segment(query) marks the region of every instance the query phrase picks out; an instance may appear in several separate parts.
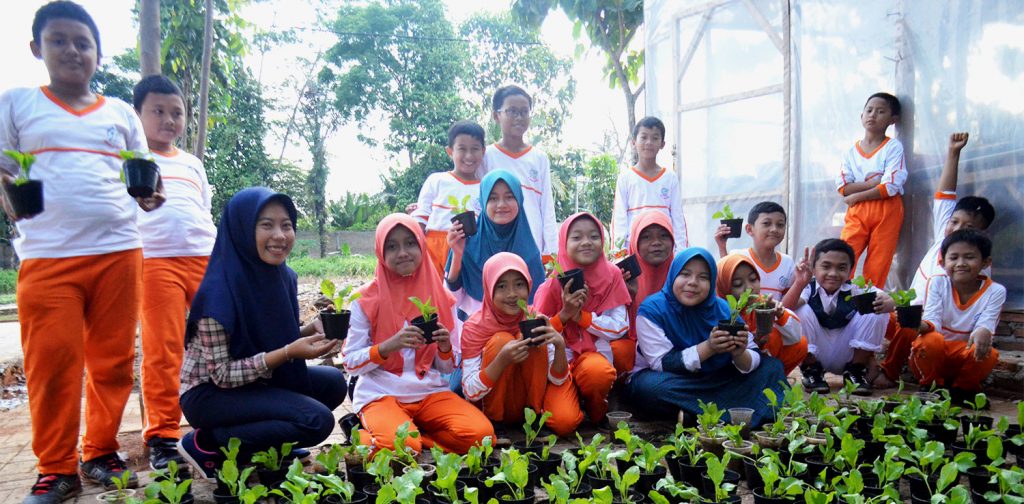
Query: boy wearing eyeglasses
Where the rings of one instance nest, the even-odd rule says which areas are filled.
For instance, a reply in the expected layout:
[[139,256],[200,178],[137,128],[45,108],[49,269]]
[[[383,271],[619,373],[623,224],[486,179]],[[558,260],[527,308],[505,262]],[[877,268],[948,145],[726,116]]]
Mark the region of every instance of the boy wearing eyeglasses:
[[533,100],[525,90],[515,84],[498,88],[492,99],[493,117],[500,127],[502,134],[500,140],[494,144],[494,148],[485,150],[483,168],[484,173],[495,170],[507,170],[516,175],[522,185],[524,199],[523,206],[535,242],[546,263],[558,248],[558,241],[554,202],[552,192],[550,163],[546,153],[525,141],[524,136],[529,126]]

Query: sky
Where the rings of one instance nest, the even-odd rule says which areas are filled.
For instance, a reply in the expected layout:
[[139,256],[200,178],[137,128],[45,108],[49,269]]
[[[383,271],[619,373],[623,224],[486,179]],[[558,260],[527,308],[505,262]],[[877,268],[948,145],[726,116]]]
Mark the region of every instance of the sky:
[[[575,64],[573,74],[577,81],[577,92],[571,115],[564,127],[562,148],[568,146],[594,148],[613,124],[622,132],[626,114],[621,90],[609,89],[603,76],[603,55],[595,50],[584,54]],[[359,126],[345,124],[328,142],[330,173],[327,188],[328,199],[337,199],[346,192],[376,193],[382,189],[379,175],[394,166],[404,166],[401,158],[393,159],[383,149],[366,146],[357,139]],[[0,47],[5,48],[1,60],[6,71],[0,74],[0,91],[15,87],[36,86],[48,82],[44,65],[31,55],[28,46],[31,36],[31,24],[34,13],[46,0],[28,0],[19,2],[7,2],[4,8],[5,25],[14,29],[0,30]],[[318,48],[329,48],[333,42],[332,34],[300,31],[301,42],[293,46],[279,47],[265,54],[251,53],[245,57],[246,63],[264,84],[266,97],[280,99],[282,104],[294,103],[295,85],[285,84],[303,78],[304,67],[296,61],[299,56],[308,56]],[[132,15],[133,0],[78,0],[93,16],[99,28],[103,53],[108,56],[120,54],[137,44],[137,26]],[[314,25],[316,12],[305,0],[270,0],[246,7],[242,12],[244,18],[262,28],[288,28]],[[555,53],[570,58],[576,45],[571,35],[573,25],[563,13],[557,12],[550,15],[542,28],[542,37]],[[499,12],[509,8],[510,0],[444,0],[454,26],[478,11]],[[293,133],[283,157],[301,166],[309,166],[310,155],[304,147],[294,143],[297,138]],[[271,133],[265,141],[268,154],[275,159],[281,154],[282,141]],[[270,119],[287,120],[288,111],[268,112]],[[379,133],[384,126],[382,122],[368,127]],[[643,114],[642,97],[637,108],[638,116]],[[557,146],[542,146],[551,152]]]

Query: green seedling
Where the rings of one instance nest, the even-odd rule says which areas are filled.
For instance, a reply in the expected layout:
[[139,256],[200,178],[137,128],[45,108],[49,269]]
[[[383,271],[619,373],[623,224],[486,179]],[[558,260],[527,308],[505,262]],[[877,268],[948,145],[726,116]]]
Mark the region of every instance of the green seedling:
[[620,475],[617,467],[611,467],[611,474],[612,478],[618,498],[618,503],[629,504],[636,502],[631,494],[631,490],[639,480],[640,474],[640,468],[636,466],[632,466]]
[[425,492],[420,486],[425,473],[421,470],[417,468],[393,479],[380,487],[377,497],[375,502],[379,504],[387,504],[395,502],[402,504],[415,504],[417,495],[418,496]]
[[408,447],[406,441],[410,438],[419,438],[420,434],[418,430],[411,430],[411,423],[407,421],[402,423],[396,430],[394,445],[395,449],[394,454],[397,461],[408,467],[418,466],[415,456],[415,452],[412,448]]
[[430,320],[437,312],[437,308],[431,304],[431,299],[429,296],[425,302],[416,296],[413,296],[408,298],[418,309],[424,321]]
[[751,289],[747,289],[744,293],[742,293],[739,299],[730,294],[725,297],[729,305],[730,313],[730,317],[729,319],[731,323],[739,323],[741,315],[747,309],[747,305],[750,299],[752,291]]
[[351,483],[343,480],[336,474],[325,475],[316,473],[313,477],[316,482],[320,484],[322,489],[320,493],[321,497],[329,495],[336,495],[340,497],[342,502],[351,502],[355,491],[355,486]]
[[381,448],[365,465],[366,472],[374,477],[375,482],[382,487],[384,484],[393,479],[394,475],[394,470],[392,464],[394,457],[394,452],[386,448]]
[[[864,293],[875,287],[871,280],[867,279],[862,275],[858,275],[858,276],[851,280],[850,283],[858,288],[860,293]],[[844,298],[847,302],[854,296],[852,295],[848,295]]]
[[269,496],[269,491],[264,485],[260,484],[249,488],[242,488],[239,492],[238,498],[241,504],[254,504],[258,502],[263,502],[264,499]]
[[673,449],[673,445],[666,445],[659,447],[647,441],[641,441],[640,448],[640,453],[635,456],[635,460],[636,466],[640,468],[644,474],[652,474],[662,461]]
[[523,313],[526,320],[533,320],[537,318],[537,313],[530,309],[525,299],[520,299],[516,302],[518,306]]
[[713,496],[715,502],[723,502],[732,494],[735,489],[735,485],[731,483],[723,483],[726,469],[732,454],[726,450],[721,459],[713,454],[709,454],[706,460],[708,471],[707,475],[713,485]]
[[[531,446],[546,422],[552,416],[552,412],[544,412],[539,418],[535,411],[528,407],[524,409],[524,417],[525,421],[523,427],[525,434],[525,446]],[[537,426],[533,426],[535,422]]]
[[495,474],[485,480],[485,484],[489,489],[498,483],[502,483],[506,485],[512,498],[520,501],[526,497],[526,489],[529,482],[529,457],[520,453],[515,448],[502,451],[501,462]]
[[318,453],[315,459],[325,469],[328,474],[338,474],[341,463],[352,450],[352,446],[345,446],[338,444],[332,444],[329,448]]
[[232,496],[239,496],[240,490],[244,488],[251,474],[256,469],[250,466],[240,470],[238,466],[237,459],[241,444],[240,439],[232,437],[229,441],[227,448],[221,447],[220,450],[225,455],[225,459],[220,470],[217,473],[218,480],[222,482]]
[[697,419],[698,427],[701,434],[707,437],[714,437],[715,429],[720,423],[725,411],[720,409],[715,402],[706,403],[699,399],[698,402],[701,411]]
[[180,504],[188,493],[193,479],[185,479],[179,482],[178,477],[179,468],[177,462],[172,460],[170,461],[166,470],[159,471],[153,475],[153,482],[147,485],[144,493],[147,502],[155,501],[167,504]]
[[557,254],[552,253],[550,262],[545,267],[551,269],[548,273],[549,276],[555,275],[556,276],[560,276],[564,274],[564,271],[557,258]]
[[894,302],[896,307],[905,307],[910,306],[910,304],[917,296],[915,289],[912,288],[908,290],[894,290],[889,293]]
[[551,451],[557,443],[557,436],[551,434],[546,438],[545,442],[542,446],[542,448],[540,456],[540,460],[546,461],[550,459]]
[[714,213],[711,218],[715,219],[728,220],[736,218],[734,214],[729,205],[730,204],[725,204],[722,209]]
[[28,152],[21,152],[13,150],[3,150],[3,153],[13,159],[19,166],[19,172],[13,183],[15,185],[22,185],[28,182],[31,168],[36,159],[34,155]]
[[669,436],[668,440],[676,458],[684,460],[687,465],[696,466],[704,457],[699,441],[696,436],[696,430],[691,428],[686,428],[681,424],[676,424],[675,433]]
[[632,458],[643,442],[640,437],[631,432],[628,424],[624,421],[619,421],[616,427],[616,430],[613,434],[615,440],[622,442],[625,446],[624,452],[620,459],[626,462],[631,462]]
[[[748,301],[745,313],[749,313],[755,310],[766,310],[775,308],[775,304],[773,298],[767,294],[759,294],[757,295],[752,295]],[[752,292],[749,288],[747,292]]]
[[318,501],[318,496],[321,490],[321,485],[304,473],[302,463],[299,459],[295,458],[289,468],[286,479],[278,488],[271,490],[271,494],[281,497],[292,504],[316,504]]
[[[666,478],[662,478],[655,484],[655,488],[648,493],[648,498],[655,504],[669,504],[672,502],[702,502],[700,493],[697,489],[682,482],[676,482]],[[675,499],[672,501],[665,497],[665,493],[671,496]]]
[[122,150],[118,153],[120,158],[125,161],[138,160],[152,160],[152,155],[148,153],[142,153],[134,151]]
[[565,450],[561,455],[561,463],[556,470],[556,474],[552,475],[550,479],[553,484],[556,481],[561,481],[567,486],[568,490],[566,497],[568,497],[568,493],[577,493],[586,476],[586,471],[589,466],[596,459],[585,459],[582,461],[570,450]]
[[453,195],[447,196],[447,200],[452,208],[453,215],[457,215],[466,212],[470,211],[469,205],[470,195],[466,195],[460,202],[457,197]]
[[465,463],[470,475],[478,475],[482,473],[484,466],[490,458],[493,451],[493,439],[490,436],[486,437],[478,444],[471,446],[466,455]]
[[756,460],[755,466],[763,481],[763,496],[774,499],[783,499],[795,496],[804,492],[804,485],[803,481],[792,475],[790,470],[781,461],[778,453],[773,450],[765,450],[761,457]]
[[264,451],[257,452],[252,455],[251,463],[262,465],[265,469],[272,471],[280,470],[284,459],[290,454],[295,443],[287,442],[282,444],[280,452],[273,446]]
[[461,465],[464,457],[454,453],[446,453],[436,446],[431,449],[431,452],[436,469],[435,478],[431,481],[431,485],[452,503],[459,502],[458,490],[456,484]]
[[348,309],[352,302],[353,302],[361,297],[361,293],[355,290],[355,285],[349,285],[339,290],[333,282],[328,279],[323,279],[320,284],[320,290],[323,295],[332,301],[336,312],[341,312]]

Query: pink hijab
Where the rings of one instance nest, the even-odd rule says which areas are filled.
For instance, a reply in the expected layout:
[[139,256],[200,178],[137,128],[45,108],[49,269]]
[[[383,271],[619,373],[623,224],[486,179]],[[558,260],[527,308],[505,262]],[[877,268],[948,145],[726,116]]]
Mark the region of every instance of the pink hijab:
[[637,338],[635,326],[638,307],[646,297],[653,293],[660,291],[663,287],[675,253],[670,253],[668,258],[662,264],[655,266],[643,260],[638,251],[639,236],[645,229],[653,225],[657,225],[667,230],[669,234],[673,236],[673,230],[669,216],[659,211],[648,211],[641,214],[632,222],[630,232],[630,242],[628,246],[628,253],[636,255],[642,273],[637,279],[637,292],[632,304],[628,307],[629,321],[629,328],[628,337],[633,340]]
[[508,332],[514,334],[518,332],[518,324],[522,319],[523,315],[510,316],[494,308],[493,293],[499,278],[508,271],[516,271],[522,274],[532,291],[532,284],[529,269],[523,259],[514,253],[500,252],[487,260],[483,268],[483,306],[466,321],[462,329],[461,340],[463,359],[469,359],[479,356],[488,340],[495,334],[499,332]]

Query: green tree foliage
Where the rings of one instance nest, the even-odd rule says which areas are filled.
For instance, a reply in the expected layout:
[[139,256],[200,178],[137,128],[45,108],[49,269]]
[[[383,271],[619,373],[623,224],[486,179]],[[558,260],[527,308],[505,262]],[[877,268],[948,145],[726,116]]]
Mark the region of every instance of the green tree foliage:
[[130,51],[123,54],[115,56],[108,62],[104,64],[95,72],[91,85],[92,91],[110,97],[121,99],[127,103],[132,105],[133,89],[139,77],[137,69],[139,66],[138,55],[136,51]]
[[336,74],[325,68],[306,87],[300,103],[300,115],[297,121],[297,129],[305,141],[312,155],[313,165],[308,174],[305,192],[309,198],[309,205],[307,209],[318,233],[321,258],[327,255],[327,237],[326,233],[327,213],[326,187],[329,173],[325,143],[329,136],[333,134],[341,124],[341,118],[338,111],[333,105],[333,88]]
[[571,60],[557,57],[541,40],[539,32],[516,21],[509,13],[497,14],[479,13],[466,20],[459,28],[461,36],[467,40],[469,55],[467,77],[464,86],[477,101],[473,104],[478,122],[488,128],[495,141],[500,137],[500,131],[492,118],[492,97],[494,90],[505,84],[514,83],[524,86],[531,94],[534,100],[530,132],[533,137],[531,143],[553,142],[560,139],[563,126],[576,92],[576,81],[570,74],[573,64]]
[[613,206],[615,185],[618,173],[618,163],[612,154],[603,154],[592,156],[580,149],[570,149],[564,153],[550,155],[553,187],[555,196],[556,216],[559,221],[578,211],[589,211],[606,224],[610,223]]
[[327,213],[330,218],[332,228],[342,230],[365,230],[374,229],[379,221],[389,213],[388,207],[382,202],[380,196],[370,196],[366,194],[354,194],[347,191],[344,196],[336,201],[332,201],[328,204]]

